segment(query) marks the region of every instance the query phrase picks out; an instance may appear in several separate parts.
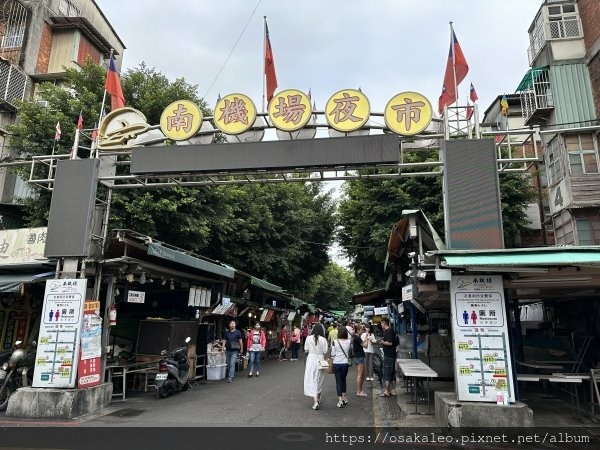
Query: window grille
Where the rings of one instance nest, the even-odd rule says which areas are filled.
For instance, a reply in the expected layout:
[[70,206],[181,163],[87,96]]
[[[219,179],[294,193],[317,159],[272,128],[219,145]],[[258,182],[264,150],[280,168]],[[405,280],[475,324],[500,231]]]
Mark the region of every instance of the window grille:
[[58,8],[59,15],[70,17],[80,17],[81,13],[80,9],[76,6],[72,0],[60,0]]

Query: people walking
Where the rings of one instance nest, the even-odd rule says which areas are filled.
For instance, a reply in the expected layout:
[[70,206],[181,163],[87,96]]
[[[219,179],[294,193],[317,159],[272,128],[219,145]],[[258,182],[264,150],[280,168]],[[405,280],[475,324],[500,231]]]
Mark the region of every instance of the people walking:
[[346,380],[349,367],[349,359],[351,342],[348,338],[348,332],[345,326],[341,325],[338,330],[337,337],[332,343],[331,348],[331,355],[333,359],[333,369],[336,381],[336,389],[338,397],[337,407],[340,408],[348,404],[347,393],[347,385]]
[[249,332],[248,335],[246,348],[249,359],[249,370],[248,377],[253,377],[253,373],[256,377],[260,376],[261,354],[266,349],[266,336],[264,330],[261,329],[260,323],[257,322],[254,326],[254,329]]
[[363,343],[364,347],[365,359],[365,380],[370,381],[374,381],[373,374],[373,367],[374,351],[373,344],[376,343],[376,338],[372,332],[372,328],[370,324],[364,325],[364,330],[361,335],[361,339]]
[[384,354],[383,369],[383,379],[384,391],[378,396],[383,397],[396,396],[395,386],[396,382],[396,376],[395,371],[397,347],[397,339],[393,330],[390,326],[389,318],[383,317],[381,320],[381,324],[383,331],[383,338],[378,342],[382,345]]
[[328,344],[325,335],[325,331],[323,325],[316,323],[313,328],[310,336],[307,337],[304,345],[304,349],[307,354],[304,377],[304,395],[313,398],[314,402],[312,406],[313,411],[320,408],[322,385],[326,371],[319,368],[319,360],[324,358],[328,348]]
[[235,374],[235,368],[237,357],[243,346],[243,337],[241,331],[236,328],[236,322],[232,319],[229,324],[229,330],[226,330],[224,343],[226,350],[227,372],[228,376],[227,380],[230,384],[232,382]]
[[290,345],[290,337],[289,333],[285,324],[281,328],[278,337],[281,348],[279,354],[278,361],[287,361],[286,354],[287,349]]
[[333,340],[334,341],[338,336],[338,326],[337,322],[333,322],[333,325],[330,331],[328,332],[327,339],[329,343],[330,346]]
[[298,326],[294,325],[291,335],[291,361],[297,361],[299,358],[299,352],[301,336],[301,332]]
[[368,393],[364,392],[363,386],[365,379],[365,345],[361,338],[361,334],[363,330],[363,325],[359,323],[354,325],[354,333],[352,337],[352,344],[354,363],[356,364],[357,370],[356,383],[357,391],[356,395],[362,397],[366,397]]

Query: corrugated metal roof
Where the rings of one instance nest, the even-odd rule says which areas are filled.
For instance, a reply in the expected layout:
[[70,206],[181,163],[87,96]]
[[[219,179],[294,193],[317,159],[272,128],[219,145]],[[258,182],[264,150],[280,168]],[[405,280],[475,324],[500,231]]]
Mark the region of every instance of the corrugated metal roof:
[[577,63],[573,64],[553,65],[549,67],[549,77],[555,109],[556,119],[556,124],[572,123],[595,120],[595,112],[589,72],[586,65]]

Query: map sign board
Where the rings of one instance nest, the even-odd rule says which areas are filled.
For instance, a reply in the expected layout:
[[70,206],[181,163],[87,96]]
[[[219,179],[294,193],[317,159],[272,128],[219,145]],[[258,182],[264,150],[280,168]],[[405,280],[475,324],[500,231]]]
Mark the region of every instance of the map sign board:
[[33,387],[60,388],[74,388],[76,383],[76,370],[78,362],[81,328],[83,317],[87,279],[54,279],[47,281],[44,296],[44,301],[34,370]]
[[512,378],[512,367],[502,277],[498,276],[472,274],[468,275],[452,275],[450,286],[455,365],[455,377],[458,400],[465,401],[497,402],[500,396],[504,403],[508,397],[509,402],[514,401],[514,384]]

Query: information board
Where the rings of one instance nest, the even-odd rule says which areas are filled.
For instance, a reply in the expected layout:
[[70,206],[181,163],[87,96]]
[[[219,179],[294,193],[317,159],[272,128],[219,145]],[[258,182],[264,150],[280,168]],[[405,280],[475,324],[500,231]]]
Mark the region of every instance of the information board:
[[36,355],[33,383],[33,387],[70,388],[76,387],[76,372],[79,354],[80,335],[83,316],[85,295],[87,283],[87,279],[53,279],[46,282],[42,315]]
[[96,301],[86,301],[84,305],[83,326],[81,331],[80,346],[80,356],[77,375],[78,380],[77,384],[79,388],[86,388],[101,384],[101,353],[102,319],[99,315],[100,306],[100,302]]
[[502,401],[514,402],[514,386],[512,380],[512,367],[503,287],[501,275],[473,275],[452,275],[450,286],[455,367],[455,376],[458,400],[467,401],[498,402],[499,394]]

